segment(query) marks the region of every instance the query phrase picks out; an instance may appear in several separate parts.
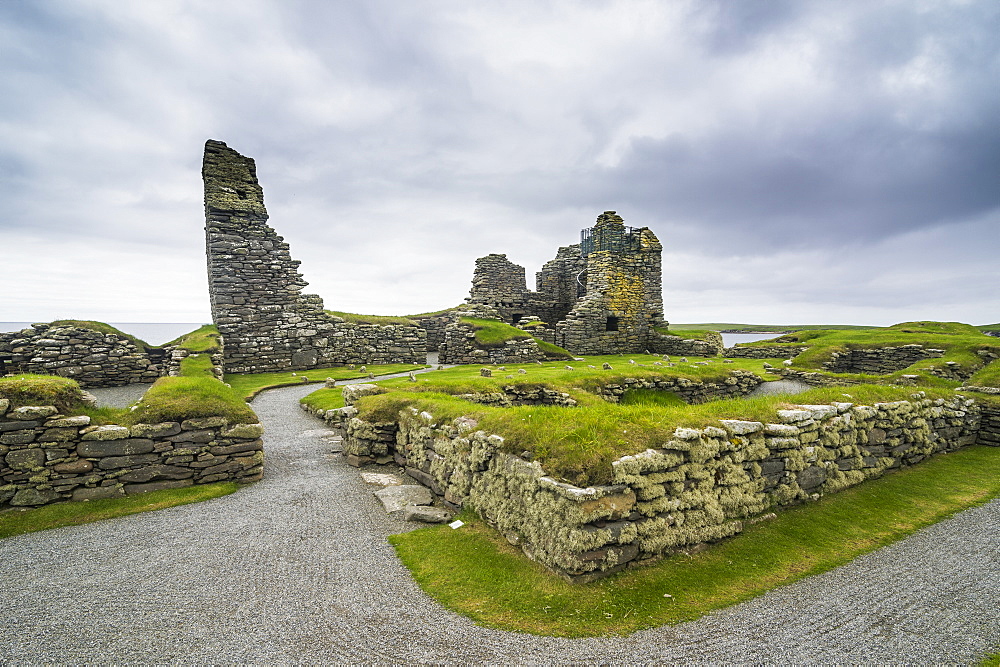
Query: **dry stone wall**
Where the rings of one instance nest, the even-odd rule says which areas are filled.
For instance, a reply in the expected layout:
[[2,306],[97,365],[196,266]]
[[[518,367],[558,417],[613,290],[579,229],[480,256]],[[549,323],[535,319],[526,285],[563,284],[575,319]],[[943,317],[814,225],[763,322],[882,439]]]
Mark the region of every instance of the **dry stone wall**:
[[671,392],[676,394],[689,404],[698,404],[716,400],[745,396],[764,382],[757,374],[747,371],[736,370],[731,372],[727,378],[713,382],[696,381],[681,377],[641,378],[627,377],[618,382],[604,384],[596,392],[608,402],[620,402],[622,396],[629,391],[638,390],[647,390]]
[[417,326],[351,324],[325,313],[321,297],[300,293],[307,284],[298,270],[299,262],[291,258],[288,245],[270,226],[253,160],[227,147],[225,143],[211,140],[206,143],[203,167],[209,285],[213,319],[224,341],[225,371],[239,373],[305,369],[347,363],[422,363],[426,355],[426,332]]
[[81,327],[35,324],[31,328],[13,332],[0,333],[0,372],[14,374],[25,373],[55,375],[74,379],[83,387],[107,387],[152,382],[165,373],[165,358],[169,352],[162,349],[145,350],[138,347],[128,338],[114,334],[107,334]]
[[723,350],[722,336],[716,332],[712,331],[706,332],[706,340],[688,339],[676,336],[662,334],[654,331],[650,335],[648,348],[650,352],[661,354],[688,356],[715,357]]
[[12,408],[8,399],[0,398],[0,510],[9,507],[32,507],[56,502],[118,497],[155,490],[232,480],[243,484],[259,480],[263,473],[263,449],[260,424],[229,424],[220,416],[151,424],[138,424],[130,427],[115,425],[91,425],[89,416],[62,416],[54,406],[32,406]]
[[722,354],[725,358],[770,359],[783,359],[792,358],[809,348],[806,346],[797,347],[785,346],[760,346],[746,347],[738,345],[721,350]]
[[467,417],[442,422],[427,412],[404,408],[396,422],[370,424],[354,416],[348,418],[345,451],[363,461],[394,460],[455,508],[469,504],[530,557],[573,581],[589,581],[669,553],[731,536],[775,506],[817,499],[900,467],[916,464],[937,453],[976,443],[998,444],[997,415],[960,394],[952,399],[928,399],[919,391],[909,400],[867,406],[844,403],[799,406],[777,412],[772,423],[725,420],[703,429],[680,428],[659,447],[614,461],[612,484],[582,488],[551,478],[539,463],[504,452],[503,437],[476,429],[479,424]]
[[508,364],[528,363],[543,359],[544,355],[539,349],[536,341],[525,333],[525,338],[510,339],[499,345],[486,347],[475,340],[475,330],[472,324],[456,322],[446,326],[444,342],[439,346],[439,361],[444,364]]
[[937,349],[925,349],[922,345],[913,344],[897,347],[885,347],[870,349],[856,349],[833,353],[830,360],[823,365],[824,369],[830,372],[839,373],[852,373],[878,375],[889,374],[906,368],[923,359],[943,356],[944,351]]

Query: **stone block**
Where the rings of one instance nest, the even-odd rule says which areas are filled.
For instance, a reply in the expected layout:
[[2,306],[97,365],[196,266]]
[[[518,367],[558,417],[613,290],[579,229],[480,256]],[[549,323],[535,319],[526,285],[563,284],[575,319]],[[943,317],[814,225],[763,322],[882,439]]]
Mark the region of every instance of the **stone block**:
[[804,490],[809,490],[821,486],[826,480],[826,470],[818,466],[810,466],[798,473],[797,480],[800,487]]
[[41,421],[12,421],[10,422],[0,422],[0,433],[12,431],[32,429],[41,425]]
[[50,503],[60,499],[61,497],[57,492],[52,489],[23,488],[17,491],[11,499],[9,504],[13,506],[35,506]]
[[104,425],[100,426],[94,426],[88,427],[81,432],[81,440],[86,441],[101,441],[122,440],[130,437],[130,430],[126,427],[115,425]]
[[147,438],[155,438],[166,437],[178,434],[181,430],[181,425],[176,422],[164,422],[153,424],[137,424],[130,427],[130,433],[132,437]]
[[452,514],[444,509],[436,507],[424,505],[410,505],[403,508],[403,519],[406,521],[414,521],[426,523],[445,523],[451,520]]
[[185,431],[196,431],[206,429],[216,428],[225,426],[229,423],[224,417],[218,416],[205,417],[189,419],[181,422],[181,429]]
[[83,488],[78,488],[73,491],[72,498],[73,501],[81,501],[120,497],[125,495],[124,489],[119,486],[107,486],[105,487]]
[[82,457],[89,458],[96,458],[112,456],[124,456],[146,454],[153,451],[154,443],[151,439],[135,438],[116,440],[98,440],[81,442],[77,448],[77,454]]
[[165,479],[174,480],[185,479],[193,476],[193,471],[185,467],[158,464],[154,464],[131,471],[119,477],[119,481],[128,483],[147,482],[159,479]]
[[58,410],[53,406],[23,406],[10,411],[6,414],[7,419],[21,421],[31,421],[45,418],[57,414]]
[[79,460],[56,464],[53,467],[54,472],[65,474],[81,474],[89,472],[93,470],[93,464],[91,461],[84,459],[77,459]]
[[155,454],[134,454],[136,455],[118,456],[109,456],[101,459],[97,464],[100,469],[105,470],[111,470],[128,467],[153,463],[159,461],[159,455]]
[[222,438],[247,439],[253,439],[260,438],[264,430],[262,424],[237,424],[230,427],[222,429],[219,434]]
[[43,450],[35,448],[31,449],[20,449],[11,451],[7,453],[5,459],[7,464],[11,469],[21,471],[30,471],[44,466],[46,458]]
[[77,438],[78,432],[77,428],[48,428],[36,439],[40,442],[68,442]]
[[129,495],[167,489],[183,488],[193,485],[193,480],[188,479],[182,480],[168,480],[137,484],[127,484],[124,488],[125,493]]
[[211,447],[209,451],[212,455],[223,456],[238,453],[261,450],[263,446],[262,440],[253,440],[253,441],[238,443],[232,445]]
[[192,443],[203,444],[208,443],[215,439],[215,432],[211,430],[194,430],[183,432],[177,435],[168,437],[170,441],[176,443]]
[[383,505],[387,513],[397,516],[401,516],[404,509],[410,505],[430,505],[433,499],[430,491],[425,487],[417,485],[402,485],[387,487],[373,493]]
[[66,417],[50,419],[46,421],[46,426],[50,428],[86,427],[86,426],[90,425],[91,419],[88,415],[80,415],[78,416]]
[[0,444],[7,445],[20,445],[32,443],[35,439],[36,435],[33,430],[26,430],[24,431],[20,431],[8,432],[0,436]]

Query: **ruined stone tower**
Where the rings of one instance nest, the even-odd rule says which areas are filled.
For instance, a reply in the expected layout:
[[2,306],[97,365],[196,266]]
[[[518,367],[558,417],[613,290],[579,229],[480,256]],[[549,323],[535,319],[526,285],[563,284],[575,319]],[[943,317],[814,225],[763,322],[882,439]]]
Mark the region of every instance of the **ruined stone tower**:
[[303,369],[343,363],[421,363],[425,360],[426,334],[417,327],[348,324],[324,311],[320,296],[300,294],[307,283],[298,271],[299,262],[291,258],[288,244],[267,224],[268,218],[253,159],[240,154],[222,142],[210,140],[205,145],[203,168],[209,289],[213,319],[223,339],[226,372],[240,373]]
[[627,228],[615,211],[606,211],[598,217],[594,227],[582,230],[582,243],[559,248],[556,257],[545,264],[536,275],[536,291],[526,290],[523,268],[509,261],[505,255],[492,254],[477,260],[469,302],[494,307],[505,321],[515,324],[523,317],[534,316],[549,324],[554,331],[546,338],[577,354],[604,354],[657,349],[661,336],[653,329],[664,325],[661,286],[661,244],[648,228]]
[[661,277],[661,244],[649,228],[633,228],[624,226],[622,218],[613,211],[607,211],[598,217],[596,225],[582,232],[581,255],[586,258],[586,291],[565,318],[556,325],[558,344],[578,354],[606,354],[620,352],[640,352],[653,347],[653,342],[658,336],[653,328],[664,324]]

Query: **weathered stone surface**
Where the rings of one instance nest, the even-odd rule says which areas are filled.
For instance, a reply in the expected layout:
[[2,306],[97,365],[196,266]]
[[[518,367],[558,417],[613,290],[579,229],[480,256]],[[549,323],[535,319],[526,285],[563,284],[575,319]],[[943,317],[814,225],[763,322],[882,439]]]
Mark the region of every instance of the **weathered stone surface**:
[[51,489],[38,489],[29,487],[17,491],[9,502],[10,506],[33,506],[46,504],[59,499],[59,494]]
[[128,427],[113,425],[90,426],[82,431],[81,440],[90,441],[105,441],[125,439],[130,437],[130,431]]
[[23,406],[10,411],[6,415],[7,419],[22,421],[38,420],[57,414],[57,409],[53,406]]
[[452,517],[451,513],[441,508],[425,505],[409,505],[403,508],[403,519],[406,521],[414,521],[426,523],[444,523],[450,521]]
[[78,428],[48,428],[36,439],[40,442],[65,442],[73,440],[78,436]]
[[194,484],[193,480],[189,479],[177,480],[160,481],[138,484],[126,484],[124,488],[125,493],[129,495],[167,489],[183,488]]
[[220,436],[224,438],[252,439],[259,438],[263,433],[263,424],[238,424],[228,428],[223,428],[220,432]]
[[430,505],[433,499],[431,493],[426,487],[415,485],[402,485],[398,486],[390,486],[374,492],[375,496],[381,501],[386,511],[391,514],[400,513],[409,505]]
[[14,450],[7,453],[5,459],[7,464],[11,469],[24,471],[33,470],[44,465],[46,458],[44,451],[41,449],[34,448],[32,449],[24,449]]
[[263,449],[263,442],[260,440],[253,440],[253,441],[238,443],[226,446],[216,446],[209,449],[210,453],[217,456],[222,456],[237,453],[255,451]]
[[215,437],[215,431],[211,430],[199,430],[195,431],[184,431],[177,435],[171,436],[168,439],[176,443],[198,443],[202,444],[211,442]]
[[375,384],[362,383],[362,384],[345,385],[342,390],[342,395],[346,404],[351,406],[357,400],[364,396],[375,395],[384,393],[388,390]]
[[226,426],[228,422],[224,417],[218,416],[198,418],[184,420],[181,424],[181,429],[185,431],[195,431],[212,428]]
[[154,443],[152,439],[136,438],[128,438],[113,440],[93,440],[82,442],[77,448],[78,456],[94,458],[113,456],[122,456],[144,454],[154,451]]
[[85,427],[89,425],[91,421],[90,417],[86,415],[77,415],[79,416],[65,417],[46,420],[46,426],[50,428]]
[[41,425],[41,421],[13,421],[11,422],[0,422],[0,433],[11,431],[35,428]]
[[118,456],[111,456],[100,459],[97,465],[102,470],[110,470],[146,464],[153,463],[159,460],[159,455],[155,454],[134,454],[136,455]]
[[107,487],[78,488],[73,491],[72,498],[73,501],[81,501],[120,497],[125,495],[124,489],[119,486],[105,486]]
[[81,474],[89,472],[93,470],[93,464],[91,461],[84,459],[79,459],[75,461],[60,463],[53,466],[53,470],[58,473],[69,474]]
[[131,471],[119,477],[119,481],[127,483],[146,482],[158,479],[168,479],[172,480],[185,479],[193,476],[194,472],[190,469],[185,467],[159,464],[154,464]]
[[179,423],[175,422],[164,422],[153,424],[137,424],[130,427],[130,433],[132,437],[143,438],[156,438],[174,435],[181,432],[181,427]]
[[797,477],[799,485],[802,489],[807,490],[813,489],[822,485],[825,480],[827,475],[824,468],[817,466],[811,466],[799,472]]

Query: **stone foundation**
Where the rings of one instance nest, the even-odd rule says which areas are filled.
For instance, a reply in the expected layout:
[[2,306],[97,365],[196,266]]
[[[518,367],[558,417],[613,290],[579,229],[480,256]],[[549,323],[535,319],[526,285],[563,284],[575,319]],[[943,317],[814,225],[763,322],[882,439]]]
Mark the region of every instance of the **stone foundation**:
[[476,421],[465,417],[441,423],[432,414],[405,408],[395,423],[369,424],[354,416],[348,420],[345,450],[351,456],[395,461],[454,507],[469,505],[529,556],[572,581],[586,582],[673,552],[740,533],[745,523],[777,506],[817,499],[900,467],[915,464],[936,453],[979,442],[990,445],[1000,442],[997,412],[983,409],[962,395],[949,400],[931,400],[918,393],[910,400],[866,406],[842,403],[778,410],[772,423],[724,420],[704,429],[679,428],[661,447],[615,460],[611,485],[581,488],[550,478],[540,464],[503,452],[503,437],[478,430]]
[[870,349],[856,349],[833,353],[830,360],[823,365],[824,370],[835,373],[851,373],[875,375],[886,375],[904,369],[923,359],[943,356],[944,351],[936,349],[925,349],[922,345],[912,344],[898,347],[885,347]]

